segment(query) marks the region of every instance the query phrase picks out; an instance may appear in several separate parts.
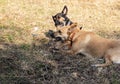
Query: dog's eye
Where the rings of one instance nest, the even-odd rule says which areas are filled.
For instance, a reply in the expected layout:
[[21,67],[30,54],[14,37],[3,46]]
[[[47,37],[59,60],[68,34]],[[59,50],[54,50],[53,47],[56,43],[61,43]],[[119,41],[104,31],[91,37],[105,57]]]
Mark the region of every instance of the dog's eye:
[[59,30],[58,31],[60,34],[63,33]]
[[60,16],[56,17],[59,19],[60,19]]

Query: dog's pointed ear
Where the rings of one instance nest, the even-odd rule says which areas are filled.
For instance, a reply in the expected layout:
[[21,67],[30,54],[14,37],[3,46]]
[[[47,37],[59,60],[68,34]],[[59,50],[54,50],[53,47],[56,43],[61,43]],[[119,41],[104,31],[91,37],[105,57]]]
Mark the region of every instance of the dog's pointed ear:
[[54,19],[54,16],[51,17]]
[[62,14],[67,15],[68,9],[66,5],[65,5],[61,13],[64,13]]

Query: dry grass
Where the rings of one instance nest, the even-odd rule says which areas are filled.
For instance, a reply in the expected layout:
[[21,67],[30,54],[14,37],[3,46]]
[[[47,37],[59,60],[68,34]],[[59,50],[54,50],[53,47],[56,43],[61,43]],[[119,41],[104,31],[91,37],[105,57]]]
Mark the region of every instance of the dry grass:
[[[79,26],[83,26],[84,30],[89,30],[95,32],[104,37],[109,38],[114,38],[119,39],[120,37],[120,1],[118,0],[64,0],[45,0],[47,1],[39,0],[0,0],[0,51],[1,49],[0,62],[1,67],[0,76],[0,83],[5,84],[11,83],[11,84],[15,83],[19,84],[20,83],[26,83],[24,84],[31,83],[42,83],[46,84],[50,83],[61,84],[67,84],[72,83],[77,84],[82,81],[85,84],[86,84],[92,81],[93,83],[92,78],[96,79],[93,77],[86,77],[85,74],[89,72],[86,71],[92,70],[91,69],[88,62],[88,65],[83,64],[77,65],[79,62],[83,62],[76,60],[79,58],[75,58],[73,59],[68,57],[64,57],[62,58],[60,54],[55,55],[49,52],[48,48],[44,44],[49,41],[48,40],[45,35],[44,33],[51,29],[55,30],[55,28],[51,16],[61,11],[64,5],[67,5],[69,10],[68,12],[68,16],[72,21],[77,22],[78,22]],[[107,70],[112,69],[112,73],[112,74],[107,77],[105,73],[100,76],[96,75],[97,72],[95,73],[92,72],[94,76],[98,78],[96,84],[101,82],[107,84],[110,82],[114,84],[119,84],[120,80],[116,80],[119,76],[120,78],[120,74],[115,74],[119,72],[117,72],[113,71],[116,69],[116,66],[111,67]],[[33,34],[33,29],[34,27],[38,27],[39,28],[37,33],[38,35],[33,42],[33,38],[31,34],[32,32]],[[66,68],[68,65],[69,61],[73,61],[69,64],[71,64],[70,69],[67,70],[69,74],[72,74],[67,78],[68,73],[67,75],[64,70],[66,70],[63,66],[58,64],[65,64]],[[37,47],[33,48],[32,53],[31,50],[31,46],[34,41],[38,41]],[[81,68],[85,70],[84,75],[83,74]],[[88,78],[89,82],[85,82]],[[114,75],[114,77],[110,78],[109,77]],[[72,81],[77,80],[75,83]],[[75,66],[75,69],[71,68]],[[44,45],[39,45],[42,44]],[[84,66],[86,67],[81,67]],[[104,79],[101,78],[103,77]],[[50,80],[51,77],[51,82]]]
[[[77,0],[73,1],[65,0],[57,1],[59,0],[49,0],[45,1],[39,0],[22,0],[18,1],[14,0],[1,0],[0,3],[1,4],[0,11],[0,25],[2,30],[1,31],[3,37],[5,41],[11,40],[16,43],[30,42],[29,41],[31,29],[32,28],[36,26],[38,26],[41,33],[41,34],[47,31],[49,30],[47,29],[55,29],[51,16],[61,11],[64,5],[67,5],[69,9],[68,16],[72,20],[79,23],[79,25],[84,27],[84,29],[96,31],[95,32],[103,31],[101,32],[111,33],[114,31],[120,31],[120,23],[119,25],[120,19],[120,10],[119,12],[120,6],[120,2],[116,0],[99,1],[95,0]],[[57,4],[58,2],[59,4],[59,5]],[[12,34],[14,35],[11,35]]]

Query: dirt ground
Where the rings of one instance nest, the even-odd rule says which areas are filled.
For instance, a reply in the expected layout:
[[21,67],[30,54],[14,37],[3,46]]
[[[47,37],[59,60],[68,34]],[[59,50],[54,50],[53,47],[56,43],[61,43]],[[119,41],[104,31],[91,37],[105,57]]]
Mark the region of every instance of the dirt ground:
[[82,55],[78,55],[72,56],[60,53],[61,52],[51,52],[50,48],[49,50],[50,44],[42,44],[42,46],[33,46],[32,48],[26,49],[20,48],[22,47],[17,45],[11,44],[5,44],[5,43],[1,45],[1,48],[5,47],[4,48],[4,50],[2,49],[0,51],[0,56],[1,54],[0,61],[0,67],[1,65],[0,74],[0,83],[3,84],[120,84],[120,69],[119,65],[115,64],[112,65],[104,68],[100,68],[92,67],[91,65],[95,63],[103,63],[104,61],[105,60],[101,60],[96,62],[91,61],[84,56]]

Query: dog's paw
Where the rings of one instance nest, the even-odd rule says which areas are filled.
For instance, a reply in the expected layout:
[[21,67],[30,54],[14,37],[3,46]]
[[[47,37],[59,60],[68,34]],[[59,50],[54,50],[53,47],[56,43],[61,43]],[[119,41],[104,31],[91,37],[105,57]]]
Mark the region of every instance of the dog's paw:
[[104,61],[104,59],[98,59],[98,61]]
[[99,67],[99,64],[92,64],[94,65],[90,65],[93,67]]

